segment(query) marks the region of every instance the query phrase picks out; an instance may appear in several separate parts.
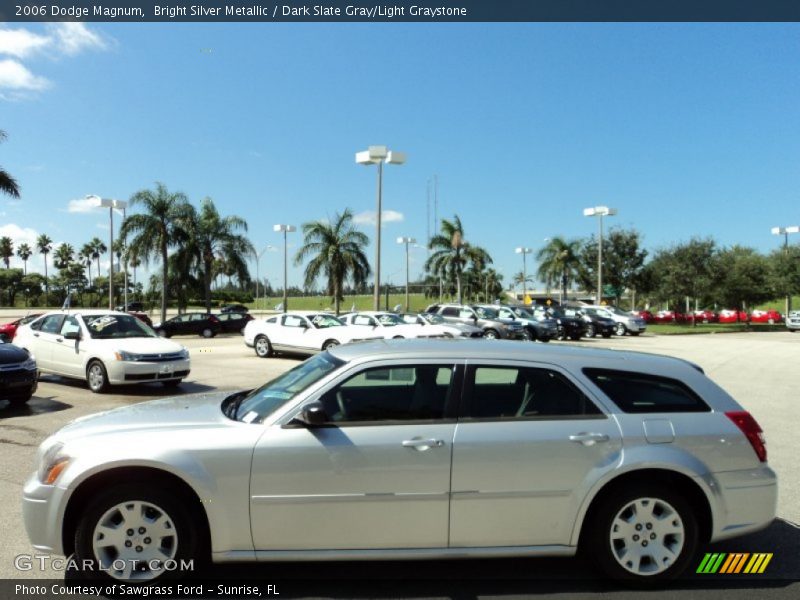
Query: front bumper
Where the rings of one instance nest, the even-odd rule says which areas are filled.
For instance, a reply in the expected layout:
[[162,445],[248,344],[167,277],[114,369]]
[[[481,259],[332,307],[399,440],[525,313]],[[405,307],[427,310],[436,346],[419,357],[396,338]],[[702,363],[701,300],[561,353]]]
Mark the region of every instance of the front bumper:
[[106,363],[109,382],[114,385],[160,381],[176,379],[182,379],[188,376],[190,372],[190,359],[183,359],[174,361],[156,362],[124,361],[117,361]]
[[62,533],[63,514],[66,503],[67,490],[57,486],[41,484],[35,472],[29,477],[23,489],[22,511],[24,525],[29,539],[36,550],[49,553],[63,554]]
[[38,371],[35,369],[14,369],[16,370],[0,371],[0,399],[10,396],[17,395],[29,392],[32,393],[36,390],[38,383]]

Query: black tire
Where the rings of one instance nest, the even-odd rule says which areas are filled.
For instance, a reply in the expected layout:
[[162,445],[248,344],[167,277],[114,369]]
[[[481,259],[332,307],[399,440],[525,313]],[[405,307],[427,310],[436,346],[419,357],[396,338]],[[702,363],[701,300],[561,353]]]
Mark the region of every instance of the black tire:
[[[178,562],[191,560],[197,556],[199,526],[192,521],[188,511],[181,502],[181,496],[169,488],[148,489],[144,482],[120,484],[101,492],[90,502],[78,521],[74,535],[75,561],[82,566],[84,560],[91,561],[87,564],[113,566],[113,550],[106,551],[102,556],[97,554],[94,549],[95,528],[104,520],[113,521],[113,508],[128,503],[146,503],[141,513],[146,518],[149,510],[154,516],[159,511],[171,525],[170,532],[162,537],[160,546]],[[177,578],[183,574],[178,569],[170,571],[163,569],[152,577],[142,577],[143,573],[134,572],[138,577],[132,581],[142,583]],[[132,536],[127,534],[131,539],[131,555],[136,557],[134,544],[144,546],[145,552],[158,543],[147,537],[147,527],[141,535],[137,529]],[[121,572],[112,568],[88,571],[90,577],[121,582]],[[120,553],[116,560],[128,565],[129,559]]]
[[254,345],[254,349],[257,356],[261,358],[267,358],[271,356],[273,352],[271,344],[267,336],[263,335],[259,335],[255,337]]
[[616,335],[620,336],[624,336],[628,330],[627,330],[626,326],[622,323],[618,323],[615,327],[615,331]]
[[201,331],[200,335],[205,338],[211,338],[215,336],[216,334],[213,330],[213,329],[206,327]]
[[[603,498],[594,513],[593,522],[588,524],[587,548],[605,573],[612,578],[642,587],[652,587],[675,578],[687,568],[693,559],[698,546],[699,534],[696,516],[691,506],[680,492],[659,484],[640,483],[623,488],[618,488]],[[670,547],[673,551],[674,558],[664,558],[661,565],[651,556],[640,557],[637,568],[630,559],[626,562],[624,558],[633,552],[658,553],[663,547]],[[629,527],[627,532],[614,526],[618,516],[627,523],[636,523],[637,528]],[[636,502],[644,502],[641,515],[625,511]],[[665,529],[679,533],[664,533]],[[640,549],[649,545],[652,550]]]
[[336,340],[328,340],[323,344],[322,348],[323,352],[333,348],[341,344]]
[[527,329],[523,329],[522,339],[525,341],[534,341],[538,338],[537,337],[534,332],[531,331]]
[[86,376],[87,384],[90,390],[94,393],[102,393],[108,390],[109,384],[106,370],[102,362],[98,360],[93,360],[87,365]]
[[173,379],[171,380],[166,380],[161,382],[164,387],[169,388],[175,388],[179,386],[182,382],[182,379]]
[[596,327],[593,322],[586,325],[586,337],[591,338],[592,338],[596,337],[597,333]]
[[398,336],[395,336],[391,339],[404,339],[404,337],[400,335],[396,335]]
[[557,339],[561,341],[566,340],[567,338],[566,332],[563,326],[559,326],[558,328]]
[[484,333],[484,338],[487,339],[499,339],[500,337],[499,333],[496,330],[492,329],[487,329]]

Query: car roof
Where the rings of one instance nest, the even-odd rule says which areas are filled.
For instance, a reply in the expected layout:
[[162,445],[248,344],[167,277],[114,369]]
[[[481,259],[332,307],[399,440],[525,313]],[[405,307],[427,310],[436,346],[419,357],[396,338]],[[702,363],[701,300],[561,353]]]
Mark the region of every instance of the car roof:
[[683,372],[697,369],[696,365],[682,359],[649,353],[577,346],[553,346],[503,340],[452,339],[418,339],[372,340],[341,345],[329,350],[334,356],[348,362],[366,359],[380,360],[393,359],[427,359],[493,361],[498,360],[524,360],[562,365],[576,368],[589,367],[627,369],[645,372],[673,371],[677,368]]
[[128,312],[105,309],[77,308],[79,309],[66,309],[51,311],[43,314],[42,316],[47,316],[57,314],[99,315],[126,315],[131,316]]

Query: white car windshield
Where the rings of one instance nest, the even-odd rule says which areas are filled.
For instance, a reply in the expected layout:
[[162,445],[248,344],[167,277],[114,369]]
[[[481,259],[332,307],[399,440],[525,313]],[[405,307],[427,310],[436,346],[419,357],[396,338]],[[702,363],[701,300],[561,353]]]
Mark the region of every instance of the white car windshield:
[[308,317],[314,326],[319,329],[323,329],[331,327],[343,326],[345,324],[339,320],[331,315],[321,314],[311,315]]
[[428,313],[420,315],[422,319],[426,321],[431,324],[444,324],[445,320],[439,315],[431,314]]
[[259,388],[253,391],[242,400],[233,417],[238,420],[248,423],[259,423],[298,394],[344,364],[345,362],[332,356],[326,351],[305,361]]
[[377,316],[379,323],[384,326],[392,326],[404,324],[404,321],[397,316],[392,314],[382,314]]
[[147,325],[135,317],[129,315],[115,314],[99,314],[95,315],[83,315],[82,317],[92,339],[117,339],[126,338],[157,337],[157,334]]

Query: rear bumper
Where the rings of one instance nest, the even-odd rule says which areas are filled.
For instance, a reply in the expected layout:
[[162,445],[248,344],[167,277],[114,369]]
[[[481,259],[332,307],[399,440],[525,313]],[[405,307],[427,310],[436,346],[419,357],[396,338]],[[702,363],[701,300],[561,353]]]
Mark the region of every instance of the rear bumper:
[[722,472],[711,475],[711,484],[718,494],[718,504],[712,534],[711,542],[727,539],[754,532],[769,526],[776,516],[778,491],[776,474],[766,464],[753,469]]

